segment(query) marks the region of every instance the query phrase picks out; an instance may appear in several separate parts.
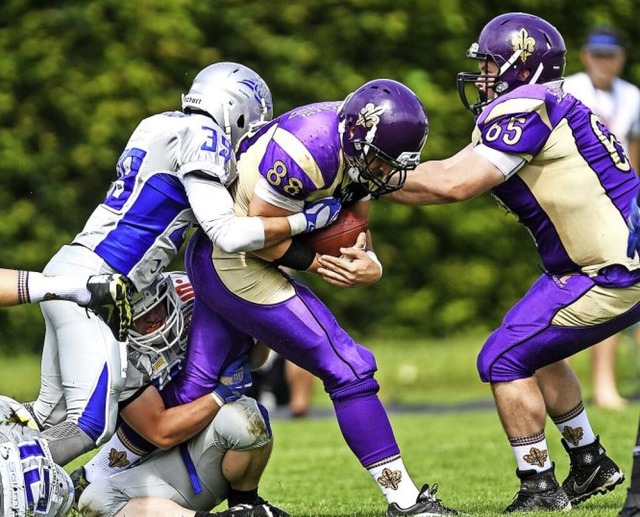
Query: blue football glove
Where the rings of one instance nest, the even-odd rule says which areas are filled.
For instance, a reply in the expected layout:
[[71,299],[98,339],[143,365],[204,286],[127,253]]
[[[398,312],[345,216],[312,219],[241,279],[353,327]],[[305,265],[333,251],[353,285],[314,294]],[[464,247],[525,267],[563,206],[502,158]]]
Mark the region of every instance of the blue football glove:
[[249,364],[248,355],[246,353],[229,364],[219,376],[219,383],[211,394],[220,406],[238,400],[252,385],[252,381],[251,372]]
[[628,220],[629,230],[627,253],[628,258],[634,258],[636,253],[640,254],[640,208],[636,199],[635,196],[631,203],[631,213]]
[[326,227],[335,221],[339,214],[341,209],[341,203],[339,199],[330,196],[306,203],[302,212],[289,216],[288,217],[291,228],[291,235],[293,236],[302,233],[308,233]]

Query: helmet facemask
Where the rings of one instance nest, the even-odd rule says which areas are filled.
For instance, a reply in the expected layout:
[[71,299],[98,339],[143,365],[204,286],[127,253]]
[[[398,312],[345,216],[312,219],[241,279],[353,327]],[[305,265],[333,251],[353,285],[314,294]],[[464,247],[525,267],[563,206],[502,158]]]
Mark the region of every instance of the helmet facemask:
[[373,145],[361,140],[353,140],[352,143],[354,151],[352,156],[347,155],[347,161],[349,166],[348,173],[352,180],[363,185],[369,193],[377,197],[400,189],[405,183],[408,171],[414,169],[420,162],[420,153],[403,152],[396,160]]
[[[477,43],[474,43],[467,52],[467,58],[473,59],[477,61],[480,72],[464,72],[457,74],[457,87],[460,98],[465,108],[471,111],[476,115],[480,114],[483,108],[495,98],[508,90],[508,84],[501,79],[502,69],[496,74],[489,73],[490,65],[498,66],[489,54],[477,52]],[[476,97],[476,102],[472,103],[468,99]],[[495,95],[489,96],[488,91],[493,91]]]
[[[142,354],[152,357],[156,357],[171,349],[178,353],[182,351],[184,342],[181,338],[184,330],[184,317],[180,305],[180,300],[172,283],[167,277],[161,276],[160,280],[141,292],[134,295],[133,304],[134,323],[129,332],[129,346],[134,350]],[[145,332],[140,332],[135,329],[136,323],[153,311],[166,315],[165,319],[152,326],[153,330]]]

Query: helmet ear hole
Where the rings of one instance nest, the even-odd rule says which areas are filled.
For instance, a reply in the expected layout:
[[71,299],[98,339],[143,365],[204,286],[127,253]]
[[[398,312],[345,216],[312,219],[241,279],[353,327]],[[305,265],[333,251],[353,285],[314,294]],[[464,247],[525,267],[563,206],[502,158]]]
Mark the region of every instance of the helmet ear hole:
[[237,127],[241,129],[244,129],[245,125],[245,119],[244,115],[242,115],[237,119],[236,123]]

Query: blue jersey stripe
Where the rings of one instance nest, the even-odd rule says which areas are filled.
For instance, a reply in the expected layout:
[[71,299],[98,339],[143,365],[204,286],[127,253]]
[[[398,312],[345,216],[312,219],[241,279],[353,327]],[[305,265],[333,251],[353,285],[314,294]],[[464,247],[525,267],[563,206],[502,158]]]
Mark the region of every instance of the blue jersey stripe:
[[[125,274],[129,273],[155,243],[158,237],[166,232],[178,215],[190,206],[184,189],[177,177],[166,174],[154,174],[142,187],[136,199],[116,226],[94,250],[109,263],[112,267]],[[167,235],[177,250],[181,247],[184,240],[184,231],[174,230],[172,235]]]

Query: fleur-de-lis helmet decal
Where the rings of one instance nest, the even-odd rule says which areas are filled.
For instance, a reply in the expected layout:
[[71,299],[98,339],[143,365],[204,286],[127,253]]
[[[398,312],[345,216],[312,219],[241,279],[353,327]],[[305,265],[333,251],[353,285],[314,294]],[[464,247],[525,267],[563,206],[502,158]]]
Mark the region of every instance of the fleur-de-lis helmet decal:
[[512,40],[513,48],[514,52],[520,52],[518,59],[524,63],[534,52],[536,43],[536,40],[528,34],[527,30],[523,28],[518,33],[513,36]]
[[473,103],[467,97],[467,85],[485,84],[499,96],[512,91],[525,84],[547,83],[562,78],[566,61],[566,47],[562,36],[554,26],[542,18],[526,13],[516,12],[501,15],[488,22],[481,32],[477,41],[467,50],[467,58],[485,62],[485,67],[491,62],[495,63],[499,69],[497,76],[482,76],[476,72],[462,72],[457,75],[458,90],[463,104],[475,114],[479,114],[490,101],[482,89],[478,90],[478,102]]

